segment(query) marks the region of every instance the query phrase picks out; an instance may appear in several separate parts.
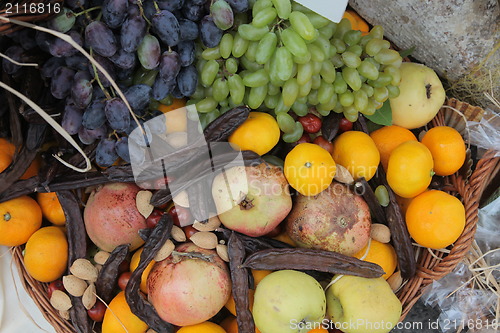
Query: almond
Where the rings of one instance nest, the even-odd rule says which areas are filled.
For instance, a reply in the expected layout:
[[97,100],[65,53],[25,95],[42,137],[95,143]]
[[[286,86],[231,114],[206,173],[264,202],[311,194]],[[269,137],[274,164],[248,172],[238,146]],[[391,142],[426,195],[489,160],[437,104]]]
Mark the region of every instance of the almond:
[[183,230],[179,227],[175,225],[174,224],[171,231],[171,235],[174,240],[178,242],[182,242],[186,241],[186,236]]
[[354,182],[354,178],[353,177],[350,173],[344,166],[337,164],[336,167],[336,173],[334,177],[335,180],[341,183],[347,184],[351,184]]
[[168,144],[174,148],[180,148],[186,146],[188,142],[188,139],[187,132],[175,132],[167,135],[165,139]]
[[154,206],[150,204],[150,201],[153,195],[151,191],[144,190],[137,192],[136,199],[136,205],[137,209],[141,215],[145,218],[149,217],[149,216],[152,212],[154,210]]
[[191,236],[190,240],[196,245],[204,249],[215,249],[218,243],[218,241],[217,236],[213,233],[211,232],[202,231],[195,233]]
[[66,320],[70,320],[70,316],[69,311],[63,311],[59,310],[59,314],[61,317],[62,318]]
[[96,302],[97,299],[95,295],[96,291],[95,285],[92,282],[87,288],[82,296],[82,302],[85,308],[88,310],[94,306]]
[[217,215],[210,217],[207,222],[203,223],[196,220],[193,224],[193,228],[199,231],[213,231],[217,229],[221,224],[221,222]]
[[50,301],[51,305],[56,309],[60,311],[68,311],[72,306],[71,300],[69,296],[65,293],[59,290],[55,290],[52,294]]
[[228,249],[226,245],[221,244],[217,244],[216,247],[216,251],[220,258],[226,262],[229,262]]
[[154,261],[158,262],[163,260],[170,256],[173,251],[175,248],[175,244],[169,239],[167,239],[167,240],[164,244],[159,250],[155,257],[154,256]]
[[175,204],[185,208],[189,208],[189,200],[188,193],[185,191],[181,191],[181,192],[174,196],[172,200],[173,200]]
[[97,264],[104,265],[108,258],[109,258],[110,254],[109,252],[104,251],[100,251],[96,253],[94,257],[94,260]]
[[70,272],[75,276],[83,280],[93,282],[97,281],[98,272],[97,268],[87,259],[79,258],[74,261],[70,268]]
[[73,275],[66,275],[68,276],[63,276],[62,280],[64,287],[69,294],[75,297],[81,297],[87,288],[87,283],[83,280]]
[[397,271],[391,275],[387,280],[387,281],[391,288],[394,292],[397,292],[402,285],[403,281],[400,271]]
[[382,243],[389,243],[391,238],[391,234],[390,230],[386,225],[377,223],[373,223],[371,227],[371,238]]

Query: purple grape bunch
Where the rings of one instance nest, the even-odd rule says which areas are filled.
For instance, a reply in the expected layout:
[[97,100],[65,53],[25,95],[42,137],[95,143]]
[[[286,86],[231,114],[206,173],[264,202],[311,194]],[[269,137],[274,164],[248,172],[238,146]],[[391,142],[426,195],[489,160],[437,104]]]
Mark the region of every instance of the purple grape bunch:
[[[245,12],[249,6],[248,0],[141,0],[66,0],[62,12],[50,20],[40,24],[70,36],[74,41],[89,52],[119,85],[135,116],[143,123],[157,115],[159,103],[170,104],[173,98],[191,97],[198,87],[198,71],[195,65],[195,57],[200,43],[204,47],[217,47],[224,31],[231,28],[235,22],[233,13]],[[40,79],[47,91],[46,96],[59,110],[59,120],[63,128],[78,139],[82,145],[96,145],[95,162],[102,167],[112,166],[118,158],[130,162],[128,150],[128,133],[137,126],[125,103],[102,72],[70,44],[47,33],[25,29],[0,37],[0,48],[3,53],[20,62],[30,59],[32,54],[42,54],[39,71]],[[15,78],[21,78],[26,69],[3,59],[3,71]]]

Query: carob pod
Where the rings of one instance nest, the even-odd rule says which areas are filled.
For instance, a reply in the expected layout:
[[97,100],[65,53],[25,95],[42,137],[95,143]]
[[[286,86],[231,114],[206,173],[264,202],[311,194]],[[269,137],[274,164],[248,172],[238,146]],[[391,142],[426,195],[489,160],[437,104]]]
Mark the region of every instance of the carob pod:
[[364,177],[361,177],[352,184],[352,189],[355,194],[361,195],[368,205],[373,216],[376,221],[383,224],[387,224],[386,215],[383,209],[375,195],[373,190]]
[[381,276],[385,273],[379,265],[361,260],[335,252],[312,249],[300,248],[290,248],[286,249],[268,249],[259,251],[249,256],[243,263],[243,267],[259,270],[281,270],[285,269],[298,270],[312,270],[334,274],[350,275],[368,278],[376,278]]
[[249,293],[249,273],[247,268],[243,268],[242,265],[246,255],[244,245],[242,241],[236,233],[232,232],[228,241],[228,246],[229,264],[232,283],[232,293],[235,301],[236,315],[238,327],[238,332],[243,333],[255,333],[255,325],[252,314],[250,310]]
[[[237,152],[226,152],[224,153],[215,155],[211,160],[201,159],[198,163],[194,163],[191,169],[187,172],[184,171],[176,180],[176,193],[171,193],[170,189],[162,189],[155,192],[150,201],[153,206],[158,207],[163,205],[169,202],[175,194],[187,189],[192,185],[200,181],[206,180],[208,176],[209,178],[214,176],[212,169],[228,168],[232,166],[240,165],[239,161],[234,161]],[[251,151],[242,151],[241,153],[245,165],[250,165],[262,162],[261,156]]]
[[359,114],[358,116],[358,120],[353,123],[353,130],[364,132],[364,133],[369,134],[368,127],[365,118],[362,114]]
[[391,232],[392,243],[397,254],[398,264],[402,277],[406,279],[412,278],[416,272],[416,262],[414,249],[411,240],[406,224],[405,220],[400,207],[396,200],[396,196],[388,184],[386,178],[385,172],[380,165],[375,179],[379,185],[384,185],[388,191],[390,201],[388,206],[384,209],[388,225]]
[[250,112],[250,108],[246,106],[238,106],[221,115],[213,121],[207,125],[204,131],[205,137],[207,142],[217,142],[226,141],[229,137],[248,117]]
[[141,254],[139,264],[132,274],[125,290],[125,294],[127,302],[132,312],[149,326],[150,328],[159,333],[174,333],[173,325],[162,320],[152,305],[140,291],[141,278],[144,271],[156,255],[159,250],[170,236],[173,224],[173,221],[169,214],[163,214],[158,223],[153,230],[146,241]]
[[328,116],[324,117],[323,116],[321,131],[323,136],[326,140],[331,142],[336,136],[339,130],[340,121],[342,118],[342,113],[330,112]]
[[118,279],[119,271],[119,267],[126,258],[129,252],[129,244],[124,244],[115,248],[110,255],[104,264],[99,272],[97,280],[95,284],[96,288],[97,295],[100,296],[105,303],[109,303],[112,299],[114,295],[114,290],[116,283]]
[[224,228],[219,228],[217,231],[221,232],[227,243],[232,233],[236,234],[243,244],[247,254],[252,254],[259,251],[267,249],[282,248],[292,248],[292,246],[286,243],[270,238],[262,236],[260,237],[252,237]]
[[[80,207],[78,200],[71,191],[61,191],[56,193],[63,210],[66,220],[66,227],[68,242],[68,270],[76,259],[85,258],[87,253],[87,236]],[[70,296],[72,305],[71,309],[69,310],[72,323],[77,333],[92,333],[92,328],[91,323],[87,313],[87,311],[82,302],[82,298]]]
[[43,142],[43,138],[45,135],[45,131],[39,131],[31,128],[40,126],[36,124],[29,124],[26,141],[32,141],[28,149],[28,145],[23,145],[22,132],[18,133],[12,133],[13,130],[20,131],[20,122],[18,114],[12,116],[12,109],[11,111],[11,126],[12,144],[16,147],[20,147],[22,148],[14,153],[13,161],[7,169],[0,173],[0,193],[7,191],[26,171],[36,157],[38,148]]

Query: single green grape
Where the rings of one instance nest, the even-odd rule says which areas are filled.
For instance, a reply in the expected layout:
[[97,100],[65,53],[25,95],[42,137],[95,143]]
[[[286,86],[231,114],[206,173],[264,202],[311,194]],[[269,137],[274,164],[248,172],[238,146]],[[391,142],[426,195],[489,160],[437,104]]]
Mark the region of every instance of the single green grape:
[[226,71],[231,74],[235,74],[237,72],[239,64],[237,59],[231,57],[226,60],[224,64]]
[[378,201],[381,206],[386,207],[389,205],[390,201],[389,194],[387,188],[383,185],[379,185],[375,190],[375,195]]
[[208,113],[214,110],[215,110],[218,105],[218,102],[212,97],[207,97],[196,103],[196,107],[198,112],[201,113]]
[[347,52],[342,53],[342,59],[344,63],[347,67],[354,68],[360,67],[361,61],[360,57],[353,53],[349,51],[345,51]]
[[214,81],[213,85],[213,89],[212,96],[216,101],[220,103],[222,101],[226,100],[229,94],[229,92],[228,81],[224,78],[218,78]]
[[291,108],[296,115],[299,116],[304,116],[308,114],[308,108],[307,104],[303,102],[299,102],[299,100],[296,100],[296,101],[292,106]]
[[361,31],[357,30],[349,30],[344,33],[343,40],[347,45],[355,45],[359,43],[361,38]]
[[310,92],[312,88],[312,80],[308,80],[305,84],[299,86],[299,97],[306,97]]
[[368,97],[366,93],[363,89],[357,90],[359,91],[354,92],[354,105],[357,109],[357,110],[361,112],[365,110],[368,106]]
[[203,51],[201,55],[203,59],[208,60],[206,61],[212,60],[216,60],[220,58],[221,57],[220,50],[219,46],[218,46],[214,48],[208,48]]
[[354,91],[356,91],[360,89],[362,84],[360,76],[357,70],[352,68],[346,67],[345,66],[342,70],[342,74],[343,78],[349,87]]
[[249,41],[245,39],[237,32],[234,37],[233,43],[232,54],[235,58],[239,58],[245,54],[249,45]]
[[276,117],[279,128],[285,133],[292,133],[295,129],[295,122],[294,118],[287,113],[285,112],[280,112],[282,113],[277,113]]
[[248,99],[248,106],[252,109],[256,109],[260,107],[264,102],[265,99],[268,94],[268,89],[269,85],[265,85],[258,87],[254,87],[250,89]]
[[340,93],[339,99],[340,103],[343,107],[347,107],[352,105],[354,102],[354,93],[349,90],[347,90],[347,91],[341,94]]
[[225,59],[229,58],[231,55],[233,46],[234,38],[232,34],[228,33],[224,34],[219,44],[219,51],[222,58]]
[[272,7],[267,7],[265,8],[264,8],[258,12],[256,14],[253,18],[251,24],[257,28],[261,28],[266,26],[276,19],[277,15],[276,9]]
[[270,109],[275,109],[278,104],[280,97],[281,97],[280,94],[276,94],[276,95],[267,95],[264,101],[265,106]]
[[298,96],[299,92],[299,86],[296,79],[294,78],[289,78],[291,79],[287,80],[283,86],[282,92],[283,102],[286,106],[292,106],[296,100]]
[[332,62],[328,61],[324,61],[322,64],[321,76],[325,82],[329,83],[333,83],[335,81],[336,77],[336,70]]
[[291,143],[298,141],[303,134],[303,127],[301,123],[297,121],[296,120],[294,131],[290,133],[287,133],[283,134],[282,138],[284,142]]

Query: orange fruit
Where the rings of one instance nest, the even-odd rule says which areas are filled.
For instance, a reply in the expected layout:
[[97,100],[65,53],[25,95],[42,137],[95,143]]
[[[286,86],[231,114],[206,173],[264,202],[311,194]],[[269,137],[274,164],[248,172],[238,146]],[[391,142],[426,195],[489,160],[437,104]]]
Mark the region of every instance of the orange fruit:
[[[16,149],[16,147],[5,138],[0,138],[0,172],[2,172],[8,168],[13,161],[13,159]],[[40,160],[38,155],[33,161],[25,172],[19,179],[27,179],[37,175],[40,165]]]
[[51,282],[61,277],[67,269],[68,255],[68,244],[66,236],[62,228],[55,226],[50,226],[39,229],[31,236],[26,244],[24,259],[24,263],[27,271],[33,278],[41,282]]
[[274,271],[268,270],[256,270],[252,269],[251,271],[254,281],[254,286],[257,287],[261,280],[268,275]]
[[465,208],[459,199],[445,192],[437,190],[430,190],[419,195],[412,200],[406,212],[406,221],[409,233],[414,240],[422,246],[434,249],[438,249],[445,248],[455,242],[463,232],[465,225]]
[[332,155],[335,162],[345,167],[355,179],[363,177],[368,181],[375,175],[380,161],[380,154],[372,138],[366,133],[358,131],[346,131],[336,138],[333,144],[334,146]]
[[[143,273],[141,279],[140,290],[144,293],[148,294],[147,285],[147,279],[152,268],[155,263],[155,261],[151,261],[146,268]],[[139,263],[141,254],[143,250],[142,246],[141,248],[136,251],[135,252],[132,257],[130,261],[130,271],[133,272],[137,267]]]
[[300,193],[306,196],[313,196],[318,194],[327,188],[331,183],[336,172],[336,165],[334,160],[328,151],[318,145],[309,143],[300,143],[291,150],[287,155],[284,162],[284,173],[290,185]]
[[428,148],[424,145],[416,141],[407,141],[396,147],[390,155],[387,172],[387,181],[389,185],[397,195],[406,198],[412,198],[425,191],[431,182],[433,174],[433,161],[432,156]]
[[[225,329],[227,333],[238,333],[238,327],[236,317],[235,317],[231,315],[224,319],[220,324],[221,327]],[[255,328],[255,333],[260,333],[259,329],[257,328]]]
[[186,105],[186,100],[184,99],[175,99],[174,97],[172,104],[169,105],[161,104],[158,106],[158,110],[164,113],[166,113],[177,109],[182,108]]
[[347,18],[351,23],[351,26],[353,30],[358,30],[365,33],[369,32],[369,27],[366,21],[360,17],[357,13],[352,10],[347,9],[344,13],[344,14],[343,18]]
[[63,209],[55,192],[51,192],[47,193],[37,193],[37,201],[40,206],[43,215],[47,220],[56,225],[65,225],[66,220]]
[[[151,261],[146,268],[143,273],[141,279],[140,290],[144,293],[148,294],[147,285],[147,280],[150,272],[156,262],[155,261]],[[133,272],[137,267],[139,263],[141,254],[143,250],[142,246],[141,248],[134,252],[130,261],[130,271]]]
[[413,133],[409,130],[405,128],[395,125],[385,126],[381,128],[370,133],[370,136],[373,140],[380,154],[380,160],[384,169],[387,170],[388,163],[391,152],[400,144],[407,141],[417,141],[417,139]]
[[[226,304],[225,305],[225,306],[230,312],[232,314],[235,316],[236,316],[236,312],[235,301],[233,296],[232,293]],[[249,300],[249,306],[251,310],[253,308],[254,296],[255,292],[253,289],[249,289],[249,296],[248,294]]]
[[125,293],[122,291],[117,294],[109,304],[109,308],[106,309],[102,325],[102,333],[145,333],[148,329],[148,325],[132,313],[125,297]]
[[421,141],[431,152],[434,162],[434,172],[440,176],[447,176],[452,174],[459,170],[464,163],[466,156],[466,149],[464,140],[458,131],[451,127],[445,126],[439,126],[431,129],[425,134]]
[[214,323],[207,321],[202,323],[188,326],[181,327],[177,332],[178,333],[228,333],[222,327]]
[[294,247],[298,247],[297,246],[296,242],[292,239],[291,240],[290,236],[285,232],[282,233],[277,236],[272,238],[281,241],[290,245]]
[[17,246],[26,243],[33,233],[41,227],[42,221],[42,213],[40,208],[36,201],[30,197],[26,196],[22,196],[17,198],[0,203],[0,245],[11,246]]
[[315,328],[317,329],[313,329],[309,331],[307,332],[309,333],[328,333],[329,331],[327,329],[323,328]]
[[[369,262],[375,263],[381,266],[385,273],[382,277],[387,280],[394,272],[397,266],[397,255],[395,250],[391,244],[382,243],[378,241],[372,239],[370,243],[370,247],[367,256],[362,260]],[[353,256],[359,259],[365,255],[368,245]]]
[[248,119],[233,132],[228,140],[231,144],[235,145],[242,150],[251,150],[258,154],[263,155],[270,151],[278,142],[280,137],[280,130],[276,120],[274,117],[267,113],[261,112],[250,112]]

